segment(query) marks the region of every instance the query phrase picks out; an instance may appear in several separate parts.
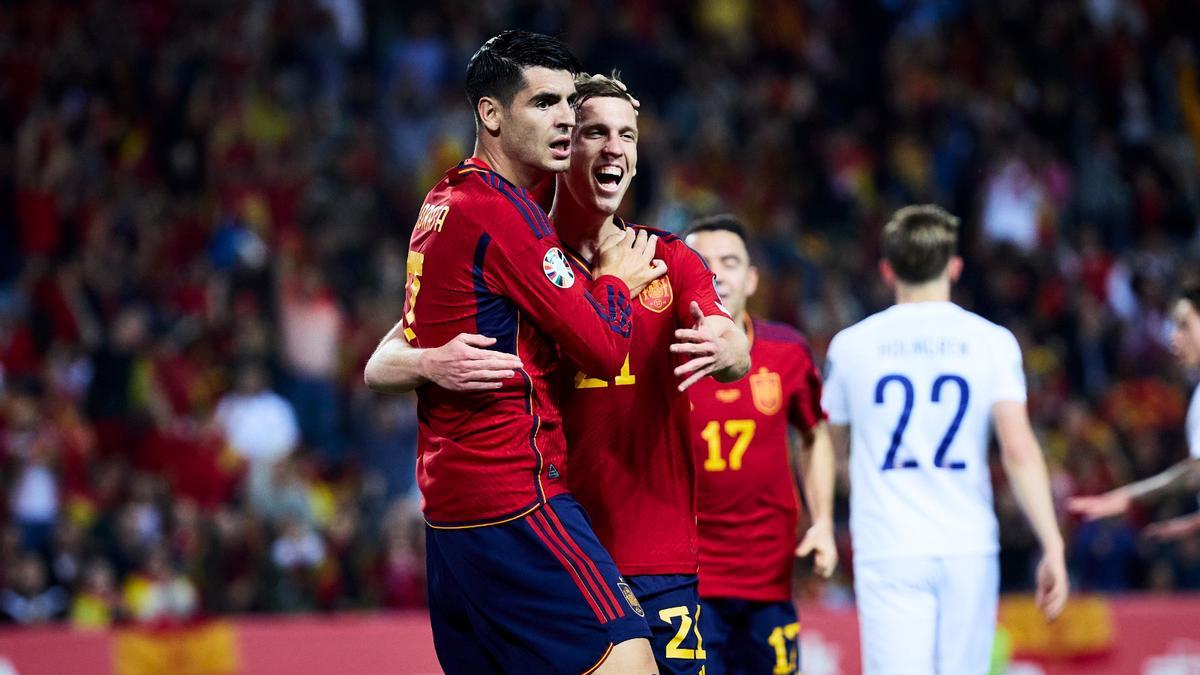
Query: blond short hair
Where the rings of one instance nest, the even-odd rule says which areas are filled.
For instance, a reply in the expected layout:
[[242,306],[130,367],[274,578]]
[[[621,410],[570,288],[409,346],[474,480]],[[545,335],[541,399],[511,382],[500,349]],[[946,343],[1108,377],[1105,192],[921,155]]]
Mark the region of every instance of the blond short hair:
[[592,98],[619,98],[630,102],[637,112],[638,104],[635,98],[629,94],[627,86],[620,79],[620,72],[614,70],[610,76],[595,74],[581,73],[576,76],[575,80],[576,96],[573,105],[577,111],[588,100]]

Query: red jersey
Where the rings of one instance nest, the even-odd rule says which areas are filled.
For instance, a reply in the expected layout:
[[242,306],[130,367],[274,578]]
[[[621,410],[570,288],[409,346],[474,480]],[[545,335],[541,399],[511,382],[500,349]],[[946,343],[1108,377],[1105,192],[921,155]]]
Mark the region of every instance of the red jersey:
[[450,170],[426,197],[411,237],[403,324],[408,341],[415,346],[441,346],[461,333],[478,333],[498,339],[493,349],[519,355],[524,366],[498,390],[460,393],[429,385],[418,388],[418,477],[426,520],[436,527],[492,524],[520,516],[565,490],[565,441],[562,429],[560,359],[563,355],[588,370],[617,375],[630,346],[632,308],[627,285],[615,276],[581,279],[570,266],[547,217],[525,190],[514,186],[478,159],[471,159]]
[[[695,498],[695,468],[690,445],[691,424],[688,397],[676,389],[681,380],[672,371],[683,361],[669,352],[676,328],[693,328],[694,321],[689,312],[690,301],[697,301],[705,315],[728,315],[721,306],[713,284],[713,275],[700,257],[679,238],[663,231],[649,230],[659,236],[656,257],[665,260],[669,273],[644,289],[632,303],[636,336],[620,374],[613,378],[597,377],[588,371],[578,372],[566,385],[572,389],[564,402],[565,425],[570,452],[569,489],[591,517],[594,531],[623,574],[695,574],[697,569],[697,543]],[[587,275],[587,266],[575,255],[572,262],[581,275]]]
[[707,377],[691,387],[694,453],[699,468],[698,501],[700,544],[700,590],[702,597],[726,597],[757,601],[774,601],[790,599],[794,549],[797,544],[798,503],[789,451],[789,423],[807,435],[825,416],[820,404],[822,382],[804,337],[789,326],[753,319],[746,330],[751,340],[751,367],[748,375],[735,383],[719,383]]

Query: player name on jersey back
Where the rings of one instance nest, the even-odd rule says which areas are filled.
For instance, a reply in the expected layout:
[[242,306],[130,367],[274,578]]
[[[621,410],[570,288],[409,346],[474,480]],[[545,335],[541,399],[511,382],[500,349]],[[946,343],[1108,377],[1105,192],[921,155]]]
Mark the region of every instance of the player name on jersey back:
[[991,553],[999,549],[987,458],[992,405],[1000,400],[1025,401],[1025,384],[1019,347],[1009,331],[947,301],[896,305],[840,332],[829,346],[823,402],[831,423],[850,425],[851,529],[857,560],[894,557]]

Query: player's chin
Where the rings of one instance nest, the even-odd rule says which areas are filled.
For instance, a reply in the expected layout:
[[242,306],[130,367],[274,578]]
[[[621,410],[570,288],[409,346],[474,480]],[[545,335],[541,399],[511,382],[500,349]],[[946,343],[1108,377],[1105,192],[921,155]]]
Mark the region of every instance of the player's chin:
[[565,158],[558,158],[551,156],[546,156],[543,160],[541,168],[545,171],[553,173],[559,173],[564,172],[570,167],[570,160],[569,156]]

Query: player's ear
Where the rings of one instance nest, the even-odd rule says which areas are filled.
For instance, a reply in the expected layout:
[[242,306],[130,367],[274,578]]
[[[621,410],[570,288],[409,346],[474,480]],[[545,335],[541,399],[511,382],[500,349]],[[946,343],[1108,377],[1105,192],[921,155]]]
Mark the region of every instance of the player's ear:
[[878,267],[880,275],[887,286],[894,287],[896,282],[896,276],[894,270],[890,264],[886,259],[881,259],[879,262]]
[[745,295],[749,297],[755,294],[759,281],[759,274],[756,266],[751,265],[748,269],[745,284]]
[[483,128],[493,135],[499,133],[502,110],[502,106],[497,100],[489,96],[483,96],[476,103],[476,111]]
[[962,273],[964,264],[961,256],[954,255],[948,260],[947,271],[949,280],[953,283],[958,281]]

